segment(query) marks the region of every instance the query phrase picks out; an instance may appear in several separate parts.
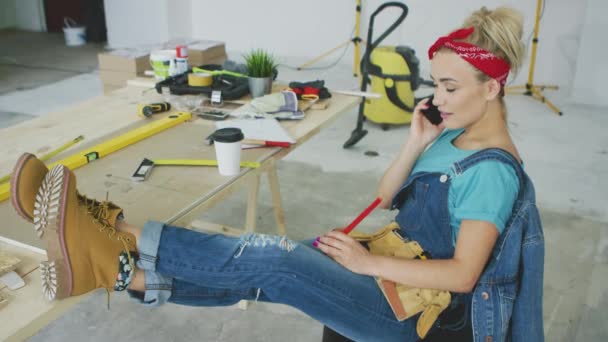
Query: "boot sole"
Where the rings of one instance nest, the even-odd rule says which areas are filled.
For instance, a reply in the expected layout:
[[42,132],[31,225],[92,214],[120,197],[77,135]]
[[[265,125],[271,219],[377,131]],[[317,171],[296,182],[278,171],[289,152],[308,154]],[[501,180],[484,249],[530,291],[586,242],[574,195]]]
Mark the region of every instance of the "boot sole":
[[62,165],[55,165],[45,176],[36,196],[34,211],[34,228],[39,237],[46,241],[48,261],[40,263],[43,295],[49,300],[62,299],[70,296],[72,289],[72,280],[73,276],[65,241],[65,220],[67,196],[70,179],[69,169]]
[[10,187],[11,189],[11,197],[10,195],[11,202],[17,213],[26,220],[32,223],[33,221],[33,217],[29,215],[22,205],[17,191],[19,182],[19,176],[23,168],[27,161],[35,156],[32,154],[24,153],[17,162],[15,166],[12,174]]

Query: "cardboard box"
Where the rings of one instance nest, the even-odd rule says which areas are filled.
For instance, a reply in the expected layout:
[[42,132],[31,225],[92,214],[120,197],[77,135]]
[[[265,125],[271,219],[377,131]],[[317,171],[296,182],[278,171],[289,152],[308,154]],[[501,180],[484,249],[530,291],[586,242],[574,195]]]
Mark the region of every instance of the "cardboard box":
[[218,41],[200,41],[188,45],[188,62],[190,66],[198,66],[206,64],[222,64],[227,58],[225,47],[225,43]]
[[133,76],[141,74],[146,70],[151,69],[149,59],[150,51],[139,49],[119,49],[98,54],[99,69],[102,70],[121,71],[129,73]]
[[181,41],[175,40],[161,45],[136,48],[120,49],[104,52],[98,54],[99,68],[99,76],[104,86],[113,87],[122,87],[126,86],[126,81],[143,75],[146,70],[152,70],[150,63],[150,51],[163,50],[174,48],[177,45],[188,45],[188,61],[190,66],[198,66],[208,64],[223,64],[227,57],[224,43],[219,41],[203,40],[195,40]]
[[111,85],[104,85],[103,87],[103,91],[104,95],[106,95],[112,93],[112,92],[121,88],[123,87]]
[[216,57],[209,59],[204,59],[204,62],[195,64],[191,64],[192,67],[211,64],[223,65],[227,58],[226,56],[219,56],[221,57]]
[[106,70],[99,70],[99,75],[100,79],[104,86],[116,86],[123,87],[127,85],[127,81],[138,76],[134,75],[129,72],[120,71]]

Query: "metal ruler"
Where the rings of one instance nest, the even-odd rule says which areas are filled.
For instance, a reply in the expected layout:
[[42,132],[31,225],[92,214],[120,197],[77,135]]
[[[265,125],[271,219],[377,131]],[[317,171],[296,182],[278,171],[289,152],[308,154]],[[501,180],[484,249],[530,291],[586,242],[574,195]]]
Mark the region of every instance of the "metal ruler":
[[[204,160],[182,159],[173,159],[171,160],[153,160],[155,166],[163,165],[170,166],[218,166],[218,160]],[[242,161],[240,163],[240,167],[255,168],[260,167],[260,162]]]

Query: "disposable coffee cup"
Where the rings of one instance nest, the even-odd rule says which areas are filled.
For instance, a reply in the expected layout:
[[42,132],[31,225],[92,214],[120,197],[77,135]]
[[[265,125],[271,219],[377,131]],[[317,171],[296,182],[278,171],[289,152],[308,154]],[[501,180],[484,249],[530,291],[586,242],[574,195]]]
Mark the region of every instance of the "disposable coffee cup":
[[242,132],[239,128],[224,128],[216,130],[213,134],[213,139],[215,148],[216,156],[218,163],[218,168],[220,175],[229,176],[237,175],[240,171],[241,141],[243,140],[244,136]]

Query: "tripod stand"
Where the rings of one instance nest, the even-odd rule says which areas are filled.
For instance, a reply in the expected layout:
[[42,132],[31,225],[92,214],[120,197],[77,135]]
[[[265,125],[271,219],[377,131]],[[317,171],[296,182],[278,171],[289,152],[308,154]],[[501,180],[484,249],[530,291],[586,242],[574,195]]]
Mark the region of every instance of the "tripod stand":
[[361,0],[357,0],[356,3],[355,30],[355,37],[314,58],[297,67],[297,70],[301,70],[313,64],[338,50],[344,47],[352,42],[354,44],[353,73],[354,77],[359,77],[360,50],[360,43],[363,41],[360,37],[360,28],[361,6]]
[[527,84],[523,85],[506,87],[506,93],[511,94],[511,93],[529,96],[545,104],[558,115],[562,116],[563,112],[547,99],[546,99],[542,92],[544,89],[557,90],[559,86],[553,85],[535,85],[533,81],[537,46],[541,7],[542,0],[537,0],[536,17],[534,31],[534,35],[532,43],[532,50],[530,67]]

